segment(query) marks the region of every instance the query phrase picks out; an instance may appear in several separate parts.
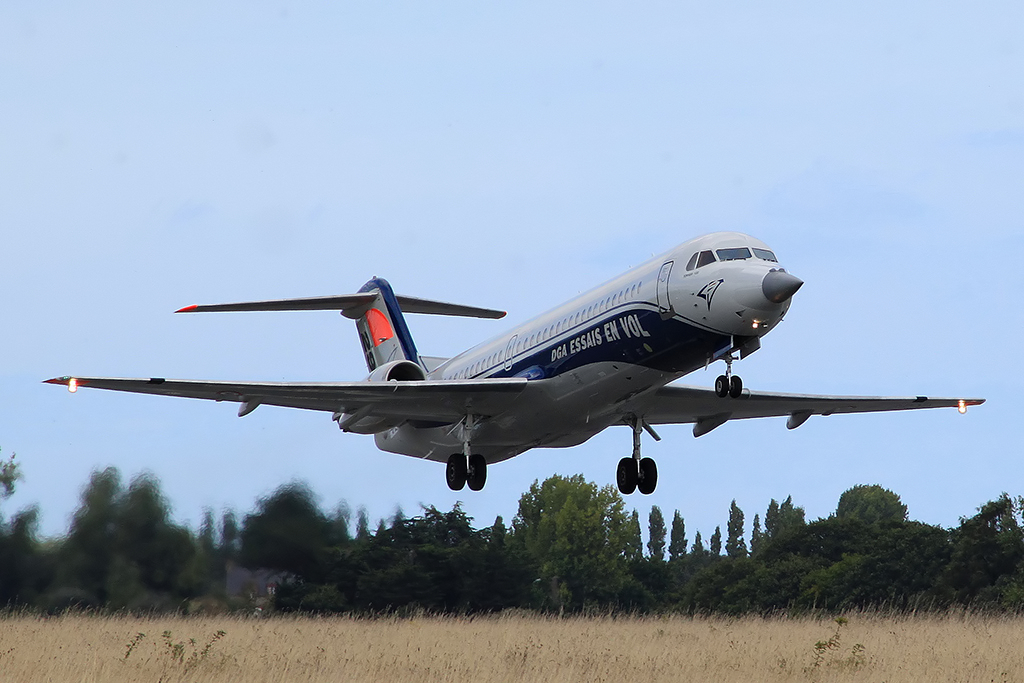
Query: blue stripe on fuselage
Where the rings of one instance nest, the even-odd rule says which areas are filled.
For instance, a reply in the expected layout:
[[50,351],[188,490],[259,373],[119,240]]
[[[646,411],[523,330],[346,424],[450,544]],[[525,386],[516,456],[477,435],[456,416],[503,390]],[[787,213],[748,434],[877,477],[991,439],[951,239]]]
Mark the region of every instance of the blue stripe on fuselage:
[[654,304],[636,302],[621,305],[600,317],[577,325],[523,354],[518,355],[508,370],[503,363],[495,364],[472,376],[479,377],[501,377],[526,376],[532,379],[554,377],[592,363],[607,362],[620,362],[672,373],[686,373],[704,365],[709,354],[731,342],[730,336],[701,329],[679,318],[663,319]]

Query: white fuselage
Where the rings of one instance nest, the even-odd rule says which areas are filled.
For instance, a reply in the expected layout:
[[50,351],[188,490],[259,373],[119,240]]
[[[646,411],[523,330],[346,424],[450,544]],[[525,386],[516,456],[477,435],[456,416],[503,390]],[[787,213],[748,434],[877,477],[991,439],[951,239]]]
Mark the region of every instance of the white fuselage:
[[[662,386],[735,351],[746,353],[757,349],[759,338],[776,326],[790,308],[788,296],[779,304],[769,299],[766,275],[783,270],[766,244],[742,233],[713,233],[685,243],[545,313],[452,358],[430,371],[428,379],[465,379],[525,377],[543,387],[543,391],[524,394],[507,411],[476,423],[472,432],[473,451],[483,454],[489,462],[504,460],[535,447],[576,446],[611,425],[623,424],[629,415],[642,415],[645,398]],[[463,448],[462,426],[407,423],[375,435],[376,443],[381,450],[443,461]]]

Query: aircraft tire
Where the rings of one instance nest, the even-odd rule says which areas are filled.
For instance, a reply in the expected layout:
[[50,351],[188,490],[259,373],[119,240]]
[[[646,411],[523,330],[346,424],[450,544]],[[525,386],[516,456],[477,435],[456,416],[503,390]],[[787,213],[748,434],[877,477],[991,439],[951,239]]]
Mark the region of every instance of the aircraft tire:
[[647,495],[653,493],[656,488],[658,475],[655,461],[650,458],[642,458],[639,462],[639,470],[638,475],[637,488],[642,494]]
[[715,382],[715,392],[718,397],[723,398],[729,395],[730,385],[729,378],[725,375],[720,375]]
[[463,489],[467,482],[468,469],[466,457],[462,453],[457,453],[450,456],[447,463],[446,472],[446,480],[448,485],[451,490],[456,491]]
[[467,481],[469,488],[473,491],[479,491],[484,487],[486,480],[486,472],[487,464],[485,458],[481,455],[477,454],[469,455],[468,464]]
[[618,487],[621,493],[628,495],[633,493],[637,487],[639,475],[636,460],[631,457],[627,457],[620,460],[617,467],[616,478]]
[[739,398],[742,394],[743,386],[741,378],[737,375],[733,375],[729,384],[729,388],[728,392],[730,397],[735,398]]

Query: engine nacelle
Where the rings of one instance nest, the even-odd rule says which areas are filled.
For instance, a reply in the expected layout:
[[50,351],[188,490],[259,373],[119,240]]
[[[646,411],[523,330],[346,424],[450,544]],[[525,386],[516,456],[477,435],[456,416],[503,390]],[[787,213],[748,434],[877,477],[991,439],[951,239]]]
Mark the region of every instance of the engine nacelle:
[[[362,434],[373,434],[385,431],[400,424],[403,420],[396,418],[389,418],[369,415],[369,410],[364,414],[360,411],[335,414],[335,419],[342,430]],[[427,377],[424,369],[416,363],[406,360],[400,360],[387,363],[375,369],[367,379],[371,382],[390,382],[424,381]]]
[[367,380],[372,382],[387,381],[424,381],[426,378],[426,374],[423,368],[418,364],[408,360],[396,360],[377,367],[369,376]]

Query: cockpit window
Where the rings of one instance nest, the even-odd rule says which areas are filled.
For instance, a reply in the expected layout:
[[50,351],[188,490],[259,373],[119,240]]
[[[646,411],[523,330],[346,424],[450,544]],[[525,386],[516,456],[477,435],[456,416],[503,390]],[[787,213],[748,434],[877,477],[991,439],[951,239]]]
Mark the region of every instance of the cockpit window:
[[688,271],[692,271],[696,266],[697,259],[698,257],[698,253],[694,253],[689,260],[686,265],[685,270]]
[[710,251],[703,251],[699,253],[699,259],[697,263],[697,267],[699,268],[714,262],[716,261],[714,254]]
[[720,249],[716,250],[719,260],[724,261],[744,259],[751,258],[751,253],[749,249],[745,247],[737,248]]
[[777,262],[777,259],[775,255],[772,251],[765,249],[753,248],[753,251],[756,256],[761,259],[772,262]]

